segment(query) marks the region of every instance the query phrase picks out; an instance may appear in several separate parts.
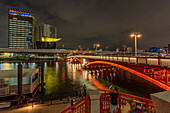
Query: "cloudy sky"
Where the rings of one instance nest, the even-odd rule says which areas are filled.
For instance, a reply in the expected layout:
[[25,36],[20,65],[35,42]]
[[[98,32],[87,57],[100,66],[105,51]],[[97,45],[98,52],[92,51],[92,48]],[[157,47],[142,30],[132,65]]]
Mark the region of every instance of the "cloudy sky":
[[62,37],[62,41],[59,42],[59,46],[60,45],[64,44],[66,48],[78,48],[78,45],[80,45],[84,48],[92,48],[94,43],[100,43],[101,47],[104,48],[107,46],[113,51],[116,47],[122,47],[122,44],[125,44],[129,46],[133,46],[133,40],[129,36],[130,33],[134,31],[140,32],[143,36],[138,41],[138,49],[146,49],[153,46],[160,47],[166,47],[170,42],[170,0],[0,0],[0,47],[8,47],[8,8],[13,8],[28,9],[32,11],[36,19],[38,27],[42,23],[50,24],[57,27],[58,31],[58,37]]

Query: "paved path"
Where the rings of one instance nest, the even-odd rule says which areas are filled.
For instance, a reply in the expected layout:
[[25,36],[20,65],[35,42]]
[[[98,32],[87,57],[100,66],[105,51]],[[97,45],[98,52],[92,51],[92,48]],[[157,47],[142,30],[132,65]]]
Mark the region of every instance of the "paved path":
[[13,108],[0,109],[0,113],[60,113],[67,108],[70,107],[70,103],[61,102],[59,103],[54,103],[52,106],[51,103],[42,104],[34,105],[33,109],[31,105],[25,107],[17,108],[11,107]]

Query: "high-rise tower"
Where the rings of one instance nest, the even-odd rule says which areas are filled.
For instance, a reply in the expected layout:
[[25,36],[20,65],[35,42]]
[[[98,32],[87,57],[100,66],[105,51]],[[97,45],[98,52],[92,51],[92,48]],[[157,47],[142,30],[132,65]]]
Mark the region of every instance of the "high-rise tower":
[[57,31],[56,27],[52,26],[53,25],[45,24],[44,23],[40,25],[42,26],[39,27],[39,39],[42,40],[42,38],[48,37],[52,38],[56,38],[57,36]]
[[35,48],[36,38],[36,24],[35,19],[31,11],[27,10],[19,9],[15,9],[13,8],[8,10],[8,47],[11,48],[20,48],[31,49]]
[[61,40],[61,38],[57,38],[57,31],[56,27],[52,26],[53,25],[45,24],[43,22],[43,25],[42,23],[40,27],[39,25],[39,41],[36,41],[36,48],[39,49],[56,49],[57,45],[57,42]]

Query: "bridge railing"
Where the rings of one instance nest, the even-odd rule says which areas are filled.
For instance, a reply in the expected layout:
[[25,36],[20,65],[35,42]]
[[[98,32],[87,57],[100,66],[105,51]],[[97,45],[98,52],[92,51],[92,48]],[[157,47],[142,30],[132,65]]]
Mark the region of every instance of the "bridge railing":
[[157,57],[144,57],[138,56],[140,57],[130,56],[114,56],[116,55],[112,56],[110,55],[106,56],[108,55],[97,56],[93,55],[94,56],[90,55],[76,55],[71,57],[84,58],[88,58],[92,59],[105,60],[120,62],[125,62],[129,63],[142,64],[150,65],[161,66],[167,67],[170,66],[170,58],[166,58],[160,57],[161,58]]
[[86,97],[72,106],[68,108],[62,112],[60,113],[89,113],[89,101],[88,103],[89,96]]
[[107,93],[101,93],[100,102],[100,113],[104,113],[105,111],[109,111],[110,110],[111,96]]
[[147,113],[156,113],[154,107],[152,103],[152,100],[140,97],[135,96],[122,93],[119,93],[118,102],[118,107],[119,113],[123,107],[124,106],[131,100],[132,100],[136,103],[140,103],[142,106],[143,111],[145,111]]
[[[119,93],[118,100],[118,104],[117,109],[118,107],[118,113],[121,113],[122,109],[124,109],[125,105],[131,100],[133,100],[134,103],[140,103],[142,106],[143,111],[145,111],[147,113],[156,113],[154,107],[152,103],[152,100],[144,98],[131,95],[122,93]],[[111,96],[107,93],[102,93],[101,96],[100,105],[100,109],[101,113],[103,113],[107,111],[110,111],[110,106]]]

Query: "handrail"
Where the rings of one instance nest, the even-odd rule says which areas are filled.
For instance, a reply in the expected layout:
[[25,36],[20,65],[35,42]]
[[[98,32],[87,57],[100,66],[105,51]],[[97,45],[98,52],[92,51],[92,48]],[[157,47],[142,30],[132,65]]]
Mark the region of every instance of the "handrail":
[[[65,113],[68,112],[69,110],[74,109],[76,110],[78,108],[81,106],[85,104],[85,107],[87,107],[87,104],[88,104],[88,98],[89,98],[89,96],[86,96],[85,98],[79,101],[80,101],[60,113]],[[79,105],[80,103],[81,105]],[[79,106],[77,106],[78,104]],[[74,108],[75,106],[76,108]],[[85,109],[86,110],[86,108]],[[83,103],[82,103],[83,102]],[[77,106],[77,107],[76,107]],[[88,110],[87,111],[88,111]],[[86,113],[86,112],[85,113]]]
[[[152,103],[152,100],[136,96],[123,93],[119,93],[118,100],[118,113],[122,112],[121,111],[122,105],[126,104],[124,103],[127,102],[133,99],[135,103],[139,103],[142,104],[143,108],[145,106],[146,113],[152,112],[155,113],[154,106]],[[101,96],[100,105],[101,113],[110,109],[110,105],[109,107],[108,104],[110,100],[109,98],[111,97],[106,95],[110,95],[107,93],[102,93]]]
[[123,93],[119,93],[119,95],[124,96],[125,96],[138,99],[140,100],[149,101],[147,102],[152,102],[152,100],[140,97],[136,96]]
[[153,111],[154,105],[150,103],[152,103],[152,100],[140,97],[132,95],[121,93],[119,93],[118,100],[119,100],[118,104],[118,108],[120,112],[123,104],[124,104],[123,101],[127,101],[126,102],[131,100],[131,99],[135,100],[135,103],[138,103],[142,104],[143,108],[145,104],[145,107],[146,113],[149,113],[149,111],[154,112],[156,111],[154,109]]
[[107,93],[101,93],[100,100],[100,112],[103,113],[105,112],[103,111],[107,111],[111,109],[110,108],[111,96]]

